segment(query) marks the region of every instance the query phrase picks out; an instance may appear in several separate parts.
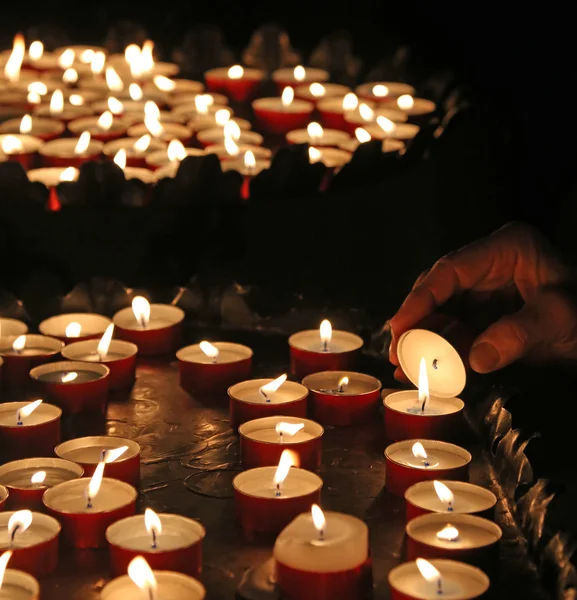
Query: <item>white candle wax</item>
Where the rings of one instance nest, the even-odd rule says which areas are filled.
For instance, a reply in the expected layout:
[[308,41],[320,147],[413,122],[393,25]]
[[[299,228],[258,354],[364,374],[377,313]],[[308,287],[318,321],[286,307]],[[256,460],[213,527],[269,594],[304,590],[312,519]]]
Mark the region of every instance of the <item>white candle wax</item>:
[[199,344],[188,346],[179,350],[176,355],[178,360],[202,364],[225,363],[230,363],[248,359],[253,356],[253,351],[248,347],[240,344],[225,342],[212,342],[211,345],[218,349],[218,356],[214,359],[202,351]]
[[[314,493],[322,487],[322,479],[313,473],[302,469],[292,467],[286,478],[280,485],[279,490],[273,479],[277,470],[276,466],[271,467],[261,467],[248,470],[241,473],[234,478],[233,485],[238,491],[246,495],[260,498],[275,499],[279,500],[304,496]],[[276,493],[280,491],[280,496]]]
[[40,587],[38,581],[30,575],[22,571],[10,569],[6,569],[2,586],[0,589],[0,600],[38,600],[40,595]]
[[305,67],[304,70],[304,76],[300,78],[295,77],[295,68],[281,68],[274,71],[271,78],[276,82],[293,86],[305,83],[319,82],[321,83],[326,82],[329,78],[329,73],[325,70],[317,68]]
[[[40,323],[39,330],[43,335],[57,337],[66,337],[66,329],[72,323],[78,323],[81,327],[79,336],[75,337],[96,336],[102,335],[111,323],[110,318],[94,313],[68,313],[48,318]],[[75,339],[71,336],[70,339]]]
[[395,106],[406,114],[413,116],[420,116],[432,113],[436,110],[436,104],[432,101],[422,98],[413,98],[413,105],[409,108],[404,108],[396,103],[395,102]]
[[319,573],[327,573],[351,570],[359,567],[365,563],[368,557],[368,527],[359,519],[350,515],[334,512],[324,512],[326,524],[323,534],[323,540],[319,540],[319,533],[315,527],[310,513],[304,513],[295,518],[279,535],[274,546],[273,555],[275,560],[297,570]]
[[321,340],[319,330],[306,330],[293,334],[289,339],[289,345],[293,347],[311,352],[322,353],[337,353],[348,352],[360,349],[363,345],[363,340],[358,336],[349,332],[338,330],[332,330],[332,338],[327,347],[327,351],[325,352],[323,343]]
[[0,515],[0,553],[5,550],[26,548],[49,541],[56,537],[60,531],[60,526],[57,520],[47,515],[35,512],[32,513],[33,519],[29,527],[23,531],[16,531],[13,543],[8,528],[8,522],[15,512],[2,512]]
[[285,381],[275,392],[267,392],[266,398],[260,391],[263,386],[272,382],[273,378],[257,379],[245,381],[232,386],[229,391],[230,395],[239,401],[248,403],[261,404],[281,404],[303,399],[309,393],[306,387],[298,383],[290,381]]
[[416,506],[435,513],[447,513],[451,514],[460,513],[467,514],[488,511],[494,507],[497,500],[495,495],[489,490],[466,482],[448,481],[440,481],[453,492],[454,499],[451,505],[451,512],[447,502],[441,500],[436,492],[433,481],[424,481],[411,486],[405,493],[406,500]]
[[25,335],[28,331],[28,326],[23,322],[16,319],[8,318],[0,318],[0,336],[4,337]]
[[27,154],[33,153],[38,151],[43,147],[44,143],[42,140],[31,135],[21,134],[0,134],[0,148],[2,148],[3,141],[7,138],[15,138],[21,143],[15,151],[5,152],[8,156],[12,155]]
[[415,88],[408,84],[398,82],[378,81],[361,84],[357,87],[355,91],[356,94],[361,97],[368,98],[374,101],[383,101],[387,102],[400,96],[405,94],[412,95],[415,93]]
[[[52,487],[66,481],[82,477],[83,471],[81,467],[71,462],[55,458],[33,458],[31,459],[24,459],[10,462],[0,467],[0,484],[13,488],[24,489],[35,489]],[[45,479],[39,484],[33,484],[31,481],[32,476],[40,471],[44,471],[46,475]]]
[[333,129],[328,129],[324,128],[321,136],[311,136],[307,130],[308,129],[299,129],[289,132],[286,136],[287,142],[294,144],[301,144],[305,143],[316,147],[331,146],[338,146],[350,138],[350,136],[345,132]]
[[103,146],[103,153],[107,156],[114,157],[119,150],[123,148],[126,152],[127,158],[138,157],[142,157],[159,150],[163,150],[167,147],[167,143],[151,137],[149,145],[144,149],[140,150],[134,145],[139,141],[140,137],[130,137],[110,141]]
[[55,111],[51,110],[49,105],[43,104],[34,108],[33,112],[34,116],[52,118],[58,120],[64,120],[68,121],[82,117],[93,115],[92,109],[85,105],[77,106],[70,104],[65,104],[62,111]]
[[17,356],[47,356],[54,355],[60,352],[64,346],[64,343],[57,339],[41,335],[33,334],[25,334],[25,347],[21,350],[13,350],[13,344],[19,336],[13,335],[0,338],[0,355]]
[[[180,573],[165,571],[153,571],[157,582],[157,587],[155,596],[155,600],[203,600],[206,594],[205,590],[201,583],[190,577]],[[104,586],[100,595],[100,600],[144,600],[148,597],[147,592],[142,590],[136,586],[128,576],[123,576],[113,580]]]
[[125,178],[128,181],[133,179],[137,179],[146,184],[150,184],[157,180],[156,179],[154,173],[150,170],[145,168],[133,167],[125,167],[123,171]]
[[[470,463],[472,457],[469,452],[464,449],[452,444],[431,440],[406,440],[389,445],[385,451],[386,456],[392,461],[397,463],[415,468],[433,470],[452,469],[462,467]],[[412,450],[413,446],[416,442],[420,442],[423,446],[427,455],[427,459],[415,457]]]
[[[314,391],[332,394],[336,396],[357,396],[375,391],[381,389],[381,382],[377,379],[367,374],[345,371],[322,371],[324,372],[314,373],[307,376],[303,379],[303,385]],[[339,392],[339,384],[344,377],[348,378],[348,382]]]
[[113,318],[113,323],[120,328],[131,330],[151,330],[167,328],[181,323],[184,319],[184,311],[176,306],[161,304],[150,304],[150,320],[144,328],[134,315],[132,308],[128,307],[117,312]]
[[463,401],[458,398],[441,398],[430,395],[425,404],[424,412],[422,409],[422,401],[419,400],[419,394],[418,390],[406,390],[390,394],[384,398],[384,405],[390,409],[400,412],[424,416],[433,416],[453,414],[461,411],[464,407]]
[[221,68],[216,68],[208,70],[204,74],[206,78],[220,79],[234,81],[248,80],[251,81],[259,81],[263,79],[264,75],[263,71],[253,68],[243,67],[242,77],[230,78],[229,73],[229,67],[223,67]]
[[[314,102],[317,102],[327,98],[342,98],[351,91],[349,87],[340,84],[326,83],[321,84],[323,93],[314,94],[313,90],[320,90],[318,86],[319,82],[314,82],[311,84],[298,85],[295,89],[295,97]],[[314,86],[312,90],[310,86]]]
[[122,117],[113,116],[112,125],[108,128],[103,128],[98,123],[99,117],[94,116],[90,117],[85,117],[73,120],[68,124],[68,128],[73,134],[78,135],[82,134],[84,131],[88,131],[92,136],[96,135],[115,134],[119,132],[124,132],[131,125],[131,121]]
[[41,424],[59,419],[62,415],[62,411],[59,407],[43,402],[28,416],[22,418],[22,425],[17,425],[17,420],[19,411],[30,404],[30,402],[12,402],[0,404],[0,426],[17,427],[22,427]]
[[55,448],[55,453],[58,457],[72,462],[97,465],[102,460],[102,450],[114,450],[128,445],[128,449],[119,457],[113,462],[121,462],[137,456],[140,451],[140,446],[135,442],[129,439],[111,436],[89,436],[82,438],[77,438],[63,443]]
[[58,139],[47,142],[41,147],[40,154],[44,156],[64,158],[89,157],[95,157],[101,153],[103,146],[102,142],[94,139],[91,139],[85,151],[81,153],[76,153],[75,149],[78,142],[78,138],[65,138],[61,139]]
[[[321,437],[324,432],[323,426],[311,420],[302,418],[286,416],[274,416],[272,417],[265,417],[246,422],[239,426],[239,432],[240,436],[251,440],[265,443],[280,444],[297,444]],[[281,435],[275,430],[279,423],[285,423],[291,425],[302,425],[303,427],[296,434],[292,435],[285,433]]]
[[240,158],[222,161],[222,170],[226,172],[232,170],[238,171],[242,175],[246,177],[254,177],[264,170],[270,168],[271,164],[271,160],[260,158],[255,158],[255,166],[248,166],[245,164],[244,155]]
[[97,350],[100,339],[82,341],[70,343],[62,350],[62,356],[68,360],[92,362],[104,362],[102,363],[112,362],[133,356],[137,354],[138,350],[137,345],[120,340],[112,340],[107,353],[101,358]]
[[38,182],[43,184],[47,187],[56,187],[62,180],[62,175],[66,170],[69,174],[72,168],[73,177],[71,179],[67,177],[66,181],[77,181],[79,174],[79,170],[73,167],[44,167],[46,168],[33,169],[28,171],[27,174],[28,179],[32,182]]
[[[32,136],[55,135],[59,135],[64,131],[65,127],[63,123],[55,119],[49,119],[37,117],[31,117],[31,124],[32,128],[28,134]],[[22,118],[5,120],[0,126],[0,134],[19,134],[22,122]]]
[[276,432],[274,428],[272,429],[263,429],[252,432],[248,436],[251,440],[272,443],[295,444],[311,440],[315,437],[310,433],[302,430],[293,435],[283,434],[282,436]]

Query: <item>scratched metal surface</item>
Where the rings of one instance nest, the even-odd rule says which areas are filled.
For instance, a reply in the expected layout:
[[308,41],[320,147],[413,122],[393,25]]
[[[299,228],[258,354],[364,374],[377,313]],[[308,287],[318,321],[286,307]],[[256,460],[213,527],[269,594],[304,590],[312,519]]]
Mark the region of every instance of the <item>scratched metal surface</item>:
[[[93,418],[76,418],[66,423],[66,438],[105,431],[134,439],[142,445],[142,477],[141,508],[149,506],[159,512],[174,512],[200,520],[206,528],[203,580],[211,600],[232,600],[241,577],[248,568],[259,564],[270,556],[271,545],[249,543],[243,540],[234,523],[231,480],[239,470],[238,442],[228,425],[228,409],[226,399],[202,403],[192,398],[179,388],[176,363],[166,359],[140,363],[137,381],[130,394],[122,394],[112,398],[106,422],[99,422]],[[381,419],[368,426],[327,431],[324,440],[324,455],[321,475],[324,481],[323,506],[328,509],[346,512],[363,518],[370,526],[372,555],[374,560],[375,600],[388,599],[387,572],[402,559],[404,516],[402,502],[384,491],[384,443]],[[99,598],[99,590],[108,581],[107,552],[103,551],[63,551],[57,573],[42,582],[42,600],[94,600]],[[494,585],[494,598],[544,599],[534,572],[530,568],[515,530],[509,523],[502,552],[503,566],[501,580]],[[288,352],[285,339],[263,339],[245,334],[236,338],[255,348],[256,375],[272,376],[286,370]],[[488,483],[490,474],[485,460],[477,459],[472,470],[472,481]],[[366,363],[362,369],[384,377],[385,365]]]

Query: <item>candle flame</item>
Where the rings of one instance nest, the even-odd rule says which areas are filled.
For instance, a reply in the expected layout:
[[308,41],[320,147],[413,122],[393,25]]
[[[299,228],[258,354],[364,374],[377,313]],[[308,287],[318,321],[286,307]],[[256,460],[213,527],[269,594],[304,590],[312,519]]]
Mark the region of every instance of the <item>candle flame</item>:
[[109,97],[107,101],[107,104],[109,109],[112,113],[117,115],[122,113],[124,109],[124,106],[122,102],[117,99],[113,97]]
[[208,108],[210,104],[209,99],[208,101],[209,96],[205,94],[196,95],[194,99],[196,112],[199,114],[208,114]]
[[456,541],[459,537],[459,530],[455,527],[448,523],[444,528],[436,533],[437,539],[445,541]]
[[217,125],[223,127],[230,121],[231,115],[230,110],[226,109],[220,109],[215,112],[214,118]]
[[36,81],[28,84],[27,89],[28,93],[29,92],[35,93],[39,95],[43,95],[47,94],[48,90],[46,84],[40,81]]
[[100,490],[104,474],[105,462],[101,461],[97,466],[91,479],[88,485],[87,490],[88,507],[91,508],[91,504],[98,494]]
[[372,138],[369,132],[365,129],[361,127],[359,127],[355,129],[355,135],[360,144],[365,143],[371,141]]
[[125,49],[124,55],[125,57],[125,61],[130,65],[136,61],[140,60],[141,54],[141,50],[138,45],[133,43],[128,45]]
[[177,139],[173,139],[169,144],[167,150],[167,154],[168,158],[171,162],[184,160],[186,158],[187,154],[186,150],[184,146],[181,141]]
[[142,99],[143,95],[143,92],[141,87],[136,83],[131,83],[129,86],[129,94],[130,98],[134,101],[138,101]]
[[114,324],[111,323],[107,328],[104,333],[97,346],[97,352],[101,360],[104,360],[109,350],[114,330]]
[[202,352],[208,357],[212,359],[217,359],[219,355],[219,350],[214,345],[207,341],[201,341],[199,345]]
[[322,343],[326,346],[331,342],[332,338],[332,326],[329,320],[326,319],[321,322],[319,333],[320,331],[320,338]]
[[21,510],[14,513],[10,518],[8,522],[8,533],[11,540],[13,541],[16,534],[17,533],[21,534],[29,528],[32,522],[33,518],[32,512],[29,510]]
[[450,506],[454,503],[454,495],[448,486],[439,481],[435,480],[433,483],[435,491],[440,501],[449,505]]
[[22,351],[25,347],[26,343],[26,335],[21,335],[14,341],[12,346],[14,351],[18,352]]
[[93,49],[85,49],[80,55],[79,60],[84,64],[88,64],[92,62],[96,53]]
[[33,41],[29,48],[28,54],[30,59],[34,61],[39,60],[42,56],[44,51],[44,47],[42,41]]
[[326,92],[325,88],[322,84],[318,83],[312,83],[309,87],[310,94],[317,98],[325,96]]
[[284,482],[288,474],[291,467],[299,467],[299,456],[294,452],[285,449],[282,453],[279,462],[277,469],[274,476],[274,482],[277,487],[283,482]]
[[96,51],[91,61],[91,70],[94,75],[101,74],[104,69],[105,64],[106,60],[106,55],[101,51]]
[[231,66],[228,70],[228,77],[231,79],[239,79],[243,77],[244,73],[244,68],[240,65],[233,65],[235,66]]
[[153,53],[154,47],[154,42],[151,40],[146,40],[143,45],[140,60],[141,64],[141,68],[143,72],[149,72],[153,69],[154,65]]
[[138,556],[132,560],[128,566],[128,574],[131,580],[142,590],[148,593],[149,597],[154,598],[157,587],[156,579],[153,572],[144,557]]
[[359,113],[361,117],[364,121],[373,121],[375,117],[375,114],[372,108],[370,108],[367,104],[363,103],[361,103],[359,107]]
[[146,127],[152,136],[156,137],[160,137],[164,132],[164,128],[158,119],[153,117],[145,116],[144,123]]
[[1,147],[3,153],[8,155],[18,153],[23,151],[23,145],[20,139],[14,135],[6,135],[2,140]]
[[154,119],[159,120],[161,115],[160,110],[157,104],[151,100],[145,101],[144,112],[145,117],[153,118]]
[[421,558],[416,558],[416,565],[419,571],[425,580],[429,582],[435,582],[441,579],[441,574],[431,563],[426,560]]
[[269,383],[264,385],[260,388],[260,392],[266,397],[270,394],[276,392],[280,387],[287,379],[287,374],[283,374]]
[[106,83],[108,87],[111,92],[121,92],[124,88],[124,84],[122,80],[116,71],[113,66],[107,66],[105,72],[105,77]]
[[80,336],[81,330],[82,328],[79,322],[72,322],[67,325],[67,326],[65,330],[65,336],[68,338],[75,338]]
[[145,134],[136,141],[133,146],[134,150],[138,152],[145,152],[149,147],[152,139],[149,134]]
[[421,458],[425,460],[428,458],[427,452],[426,452],[424,447],[421,442],[415,442],[412,447],[412,451],[413,455],[417,458]]
[[244,157],[244,166],[248,169],[254,169],[256,166],[256,159],[254,153],[250,150],[249,150],[245,152]]
[[27,95],[27,102],[30,104],[40,104],[41,102],[41,97],[38,93],[34,92],[29,92]]
[[176,82],[164,76],[160,75],[156,75],[153,79],[154,83],[159,90],[166,92],[170,92],[176,89]]
[[104,131],[108,131],[111,127],[113,123],[113,114],[109,111],[105,111],[97,120],[97,126]]
[[84,131],[80,136],[75,147],[74,152],[76,155],[80,155],[86,152],[88,148],[90,143],[91,137],[90,133],[88,131]]
[[78,73],[75,68],[69,67],[64,72],[62,77],[62,81],[65,83],[71,83],[69,84],[75,83],[77,82],[79,77]]
[[292,87],[288,86],[284,88],[284,89],[281,96],[281,102],[283,107],[287,107],[291,105],[293,101],[294,97],[294,90]]
[[19,81],[21,68],[25,54],[25,42],[22,34],[18,33],[14,38],[12,51],[5,65],[4,73],[7,80],[12,83],[15,83]]
[[358,107],[359,101],[357,96],[354,93],[350,92],[344,96],[342,103],[342,107],[344,111],[350,111],[354,110]]
[[74,106],[82,106],[84,103],[84,99],[81,95],[77,94],[71,94],[68,99],[69,103]]
[[385,97],[389,94],[389,90],[388,87],[382,84],[378,84],[372,87],[372,94],[378,97]]
[[430,396],[429,393],[429,386],[427,370],[426,362],[423,356],[420,362],[419,376],[418,383],[418,396],[419,402],[422,406],[422,410],[424,411],[426,403],[428,402]]
[[324,514],[321,508],[318,505],[314,504],[311,507],[311,514],[313,523],[315,527],[319,533],[324,533],[326,526],[326,519]]
[[162,532],[162,526],[161,521],[157,513],[153,510],[149,508],[146,508],[144,518],[145,525],[146,531],[150,534],[154,533],[159,536]]
[[313,164],[318,162],[322,160],[322,155],[321,151],[316,148],[311,146],[308,150],[309,160],[310,163]]
[[5,551],[0,557],[0,590],[4,581],[5,571],[8,563],[12,555],[12,551]]
[[63,112],[64,104],[64,99],[62,90],[56,89],[52,94],[50,101],[49,107],[50,113],[55,114],[53,113],[58,113],[58,114]]
[[63,169],[59,176],[59,181],[64,182],[71,181],[75,181],[77,177],[78,173],[77,169],[73,167],[68,167],[64,169]]
[[294,68],[293,74],[296,81],[301,82],[305,80],[306,74],[305,68],[301,65],[299,65]]
[[22,134],[26,134],[31,132],[32,128],[32,117],[29,115],[24,115],[22,118],[19,128],[20,133]]
[[[224,146],[226,151],[229,156],[235,157],[239,155],[240,151],[239,147],[233,139],[225,136],[224,141]],[[246,164],[246,155],[245,157],[245,166]]]
[[113,161],[119,168],[123,170],[126,168],[127,158],[127,154],[125,149],[123,148],[122,148],[118,150],[113,159]]
[[26,418],[30,416],[34,410],[38,408],[43,401],[41,398],[35,401],[28,404],[22,408],[18,411],[18,415],[19,419]]
[[241,131],[239,125],[234,120],[230,120],[225,123],[223,130],[224,136],[231,138],[236,141],[238,141],[241,135]]
[[62,383],[70,383],[76,380],[78,376],[78,373],[73,371],[74,372],[70,372],[63,374],[61,379]]
[[338,387],[338,391],[342,393],[343,392],[345,391],[349,383],[349,379],[346,375],[339,380]]
[[71,67],[74,62],[75,58],[75,52],[72,48],[67,48],[58,58],[58,62],[59,66],[63,69],[67,69]]
[[405,94],[400,96],[397,100],[397,105],[403,110],[409,110],[413,108],[414,104],[414,99],[411,95],[407,94]]
[[106,449],[102,451],[102,461],[106,464],[112,463],[118,459],[128,450],[128,446],[127,445],[112,449]]
[[45,471],[39,471],[32,475],[31,480],[31,484],[35,485],[39,485],[45,482],[46,476],[47,475]]
[[322,127],[319,123],[315,122],[311,122],[307,127],[307,132],[310,138],[319,139],[323,137],[324,132]]
[[132,301],[132,310],[136,320],[137,320],[144,329],[149,323],[150,319],[151,309],[150,304],[147,299],[141,296],[136,296]]
[[305,427],[304,423],[295,423],[297,424],[282,422],[278,422],[275,427],[275,430],[278,435],[285,434],[291,436],[293,436],[300,431]]
[[387,134],[391,134],[395,131],[396,127],[395,123],[389,119],[381,115],[376,117],[376,121],[379,126]]

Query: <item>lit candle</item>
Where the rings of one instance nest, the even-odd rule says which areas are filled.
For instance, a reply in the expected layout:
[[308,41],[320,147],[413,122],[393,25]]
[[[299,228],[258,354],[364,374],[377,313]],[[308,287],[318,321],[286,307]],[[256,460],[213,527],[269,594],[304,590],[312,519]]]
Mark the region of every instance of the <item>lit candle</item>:
[[103,145],[100,141],[91,139],[90,133],[86,130],[77,138],[56,139],[46,143],[41,147],[40,152],[46,165],[54,167],[64,167],[71,166],[78,167],[90,160],[96,160],[101,153]]
[[74,119],[92,115],[92,111],[89,107],[81,105],[75,105],[70,102],[64,103],[64,95],[61,89],[56,89],[52,94],[48,105],[44,104],[37,106],[34,110],[34,115],[41,117],[47,117],[67,123]]
[[295,97],[312,102],[315,104],[325,99],[332,98],[338,98],[342,99],[346,94],[351,92],[350,88],[339,84],[314,82],[309,84],[299,85],[295,87]]
[[271,150],[262,146],[258,146],[250,144],[238,144],[233,138],[225,137],[222,143],[210,145],[205,151],[206,154],[216,154],[221,161],[236,161],[237,165],[241,167],[244,165],[244,158],[247,152],[251,152],[255,159],[255,168],[256,162],[261,160],[270,162],[272,154]]
[[177,139],[185,143],[189,142],[192,136],[193,131],[190,127],[174,122],[166,122],[160,123],[159,119],[154,119],[145,117],[145,122],[140,124],[133,125],[128,128],[127,134],[131,137],[140,137],[144,135],[149,134],[155,138],[167,142]]
[[28,181],[41,183],[48,188],[53,188],[57,186],[62,182],[78,181],[79,171],[76,167],[44,167],[46,168],[33,169],[27,172]]
[[393,82],[370,82],[358,86],[355,91],[358,96],[364,99],[377,103],[394,103],[398,97],[407,94],[411,95],[415,93],[415,88],[405,83]]
[[123,149],[126,154],[126,164],[130,167],[138,167],[143,168],[147,166],[146,160],[148,155],[162,150],[166,154],[166,143],[161,140],[154,139],[151,135],[147,133],[139,137],[130,137],[113,140],[105,144],[103,148],[103,154],[110,158],[114,158],[117,154],[119,150]]
[[204,90],[204,85],[202,82],[185,79],[176,79],[170,78],[160,75],[154,76],[152,82],[146,82],[143,88],[145,92],[156,89],[166,93],[169,93],[171,98],[183,94],[201,94]]
[[288,86],[292,87],[304,84],[321,83],[328,81],[329,77],[328,71],[322,69],[306,67],[298,65],[293,68],[283,68],[273,71],[272,76],[273,81],[276,83],[279,93],[282,93],[284,89]]
[[114,157],[113,161],[123,172],[125,179],[128,180],[136,179],[145,184],[150,184],[155,180],[153,173],[149,169],[136,167],[127,167],[127,163],[126,150],[121,148]]
[[286,138],[288,144],[302,144],[304,143],[316,146],[333,147],[339,146],[339,144],[349,139],[348,133],[334,129],[325,129],[318,123],[312,122],[304,129],[298,129],[287,133]]
[[308,150],[309,154],[309,162],[312,164],[321,163],[332,172],[336,172],[351,160],[352,156],[349,152],[338,148],[326,147],[317,148],[312,146],[310,146]]
[[255,96],[264,77],[264,72],[258,69],[242,67],[241,65],[234,65],[229,68],[217,68],[206,71],[204,75],[208,90],[212,92],[221,92],[238,102],[246,102]]
[[406,93],[396,99],[396,104],[398,108],[411,118],[428,116],[435,112],[437,107],[435,103],[429,100],[422,98],[414,98],[411,93]]
[[203,147],[208,147],[215,144],[223,144],[227,138],[231,139],[240,144],[250,144],[256,146],[260,146],[264,141],[262,136],[256,132],[248,130],[242,130],[235,120],[230,119],[225,123],[223,127],[219,127],[204,129],[198,132],[197,139]]
[[196,148],[185,148],[185,147],[180,140],[174,139],[169,144],[167,148],[150,153],[146,157],[146,165],[151,169],[155,170],[168,165],[176,166],[177,169],[180,164],[180,162],[188,156],[202,156],[205,154],[204,150]]
[[420,127],[411,123],[394,122],[383,115],[377,115],[374,122],[366,123],[364,126],[374,139],[383,139],[392,138],[405,141],[413,139],[420,130]]
[[[354,133],[356,138],[351,138],[339,144],[340,148],[352,153],[356,151],[359,146],[372,140],[372,136],[367,130],[362,127],[356,127]],[[386,138],[382,140],[381,151],[385,154],[390,154],[391,156],[395,156],[403,151],[404,151],[405,145],[401,140]]]
[[86,131],[90,134],[93,139],[104,142],[119,138],[125,135],[130,122],[123,118],[114,116],[111,111],[105,111],[98,117],[94,116],[75,119],[68,123],[68,129],[75,135],[79,135]]
[[48,141],[57,137],[62,134],[65,128],[63,123],[54,119],[46,119],[38,117],[32,117],[28,114],[19,119],[10,119],[3,122],[0,126],[0,134],[21,134],[30,135],[44,141]]
[[[347,131],[351,134],[350,125],[347,120],[348,115],[358,112],[359,104],[359,100],[357,96],[351,92],[342,97],[330,98],[324,99],[317,103],[317,109],[321,117],[321,122],[325,127],[340,130]],[[369,108],[373,107],[372,103],[365,103]]]
[[252,107],[257,121],[263,129],[271,133],[285,135],[290,131],[304,127],[310,120],[310,116],[314,109],[314,104],[304,100],[294,99],[294,91],[292,87],[286,87],[282,93],[281,97],[260,98],[252,102]]
[[26,170],[32,165],[34,154],[42,148],[44,143],[41,139],[25,134],[0,134],[0,151],[10,160],[18,161]]
[[104,316],[92,313],[70,313],[51,317],[41,322],[39,326],[40,332],[44,335],[60,339],[65,342],[72,340],[76,341],[99,338],[106,330],[111,323],[110,319]]
[[8,600],[39,600],[40,596],[40,585],[36,579],[23,571],[11,569],[6,569],[8,563],[12,555],[12,551],[6,551],[0,557],[0,598],[5,598]]

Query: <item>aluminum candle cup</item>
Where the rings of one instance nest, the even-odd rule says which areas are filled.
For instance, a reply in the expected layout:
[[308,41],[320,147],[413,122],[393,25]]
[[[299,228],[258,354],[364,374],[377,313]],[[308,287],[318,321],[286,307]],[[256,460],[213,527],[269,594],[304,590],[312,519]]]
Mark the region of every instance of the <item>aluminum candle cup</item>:
[[386,487],[391,493],[402,497],[408,488],[421,481],[438,480],[447,480],[468,481],[468,468],[472,458],[471,454],[466,450],[456,445],[438,441],[426,440],[407,440],[390,444],[385,450],[386,468]]
[[30,575],[22,571],[13,569],[6,569],[4,576],[2,587],[3,594],[0,597],[6,597],[7,600],[40,600],[40,586],[37,580]]
[[323,427],[317,423],[308,419],[285,416],[276,416],[261,418],[246,422],[238,428],[240,438],[241,458],[244,469],[278,465],[282,452],[286,449],[293,451],[299,458],[300,467],[307,470],[315,471],[319,469],[321,464]]
[[140,457],[141,449],[138,443],[128,439],[114,436],[88,436],[67,441],[56,447],[54,453],[61,458],[76,463],[82,467],[86,477],[91,477],[102,458],[103,449],[108,453],[108,457],[114,456],[116,450],[127,447],[125,451],[113,460],[106,459],[105,476],[127,483],[136,488],[140,488]]
[[473,484],[456,481],[425,481],[412,486],[405,491],[406,522],[424,514],[435,513],[443,513],[449,517],[453,514],[470,514],[490,519],[494,518],[494,511],[497,501],[497,497],[490,490]]
[[26,407],[32,408],[33,404],[29,402],[12,402],[0,404],[0,446],[2,450],[2,455],[5,460],[15,460],[23,458],[42,456],[52,456],[54,447],[60,442],[62,410],[56,406],[43,402],[33,409],[30,414],[26,414]]
[[98,494],[93,498],[91,507],[87,507],[86,491],[90,482],[90,478],[82,478],[63,483],[49,489],[44,493],[43,501],[48,513],[58,519],[62,527],[62,543],[77,548],[101,548],[106,546],[106,531],[109,526],[119,520],[135,514],[136,508],[137,491],[131,486],[121,481],[104,477]]
[[101,356],[98,351],[98,339],[70,343],[62,350],[62,356],[70,361],[106,364],[110,371],[109,378],[109,390],[123,389],[132,385],[135,381],[136,363],[138,348],[134,343],[118,340],[111,340],[110,346],[106,354]]
[[30,371],[30,377],[45,396],[59,406],[67,413],[73,414],[77,413],[90,412],[105,414],[108,400],[108,380],[110,371],[107,366],[101,364],[70,361],[63,361],[50,363],[36,367]]
[[[55,119],[49,119],[37,117],[32,117],[30,121],[31,128],[28,134],[43,141],[49,141],[58,137],[64,132],[65,126],[62,122]],[[0,134],[19,134],[23,119],[15,118],[3,122],[0,126]]]
[[415,88],[408,84],[396,82],[369,82],[358,86],[355,91],[358,97],[377,103],[394,103],[399,96],[407,94],[412,96],[415,92]]
[[276,381],[272,379],[256,379],[242,382],[231,386],[228,391],[230,401],[229,407],[231,427],[235,430],[242,424],[248,421],[264,417],[275,416],[281,414],[305,419],[307,412],[307,400],[309,392],[306,387],[298,383],[286,381],[276,390],[265,395],[260,391],[263,387]]
[[[51,360],[62,351],[64,343],[57,339],[45,336],[32,334],[27,334],[23,336],[9,336],[0,338],[0,354],[4,361],[2,375],[4,386],[11,388],[19,388],[26,387],[30,385],[29,374],[30,370]],[[15,350],[14,343],[18,347],[23,344],[22,348]],[[24,340],[19,339],[24,336]]]
[[[156,582],[156,590],[159,600],[166,598],[172,600],[203,600],[206,596],[206,591],[203,585],[195,579],[184,574],[170,571],[155,571],[154,575]],[[100,600],[143,600],[143,591],[135,585],[128,575],[124,575],[113,580],[105,585],[100,594]]]
[[364,423],[373,419],[377,411],[381,382],[372,376],[348,371],[325,371],[308,375],[301,382],[310,390],[315,419],[325,425],[349,426]]
[[[40,512],[44,509],[42,501],[42,496],[47,489],[65,481],[79,478],[83,476],[83,470],[81,466],[71,462],[56,458],[28,458],[9,462],[0,467],[0,483],[10,491],[8,506],[12,510],[27,509]],[[34,484],[35,476],[38,478],[38,482]],[[43,473],[45,477],[41,478]]]
[[44,335],[56,338],[67,343],[99,338],[103,335],[107,328],[111,323],[110,319],[102,315],[91,313],[70,313],[51,317],[41,322],[39,326],[40,332]]
[[224,342],[215,342],[208,345],[208,351],[211,356],[207,355],[202,349],[201,344],[197,344],[181,348],[176,354],[179,366],[180,385],[191,394],[225,393],[229,387],[251,376],[253,352],[249,347],[239,344]]
[[14,512],[1,512],[0,517],[0,554],[9,549],[13,553],[9,563],[15,568],[23,571],[35,577],[45,577],[54,571],[58,564],[59,537],[61,530],[60,525],[56,519],[44,514],[33,512],[31,523],[27,528],[23,528],[24,517],[20,523],[21,531],[15,530],[13,541],[8,527],[11,517],[19,514]]
[[137,515],[118,521],[109,527],[106,533],[109,549],[111,571],[115,577],[126,573],[130,561],[137,556],[143,556],[153,570],[170,570],[186,574],[196,578],[200,577],[202,569],[202,543],[207,531],[199,522],[179,515],[169,514],[159,514],[162,532],[153,536],[147,531],[144,515]]

